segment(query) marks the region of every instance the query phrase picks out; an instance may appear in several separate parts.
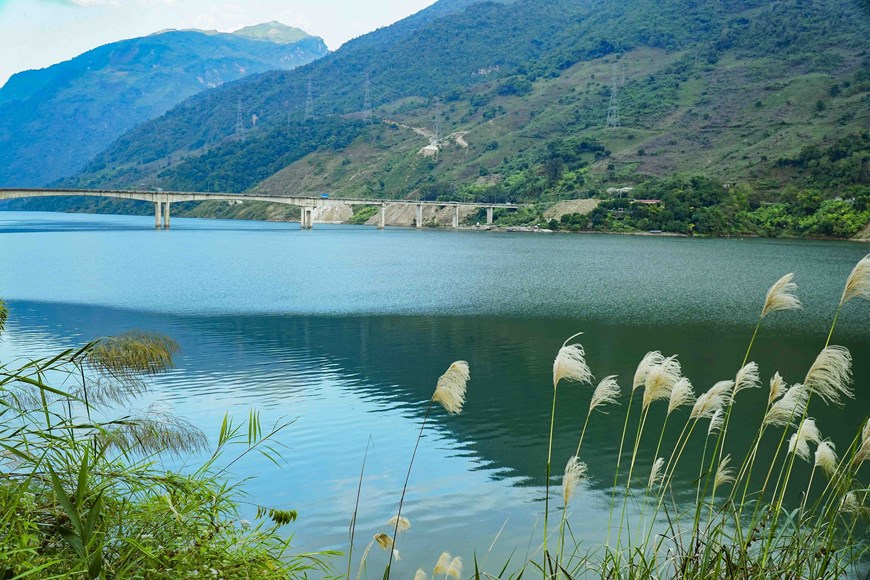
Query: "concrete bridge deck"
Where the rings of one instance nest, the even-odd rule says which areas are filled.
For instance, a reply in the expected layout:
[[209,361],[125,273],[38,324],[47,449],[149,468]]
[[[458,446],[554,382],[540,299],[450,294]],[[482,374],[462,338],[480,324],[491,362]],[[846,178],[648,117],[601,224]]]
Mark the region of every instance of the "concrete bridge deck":
[[379,206],[379,229],[385,228],[385,208],[387,204],[416,205],[416,227],[422,228],[423,206],[434,206],[440,208],[453,207],[453,228],[459,227],[459,207],[487,208],[487,224],[492,224],[494,208],[517,209],[521,205],[506,203],[477,203],[441,201],[395,200],[341,198],[326,198],[319,196],[288,196],[252,194],[159,191],[120,190],[0,188],[0,200],[39,197],[59,197],[80,196],[138,200],[155,204],[155,228],[170,228],[170,204],[182,202],[223,201],[258,201],[298,206],[302,208],[301,225],[302,229],[312,229],[314,222],[313,209],[339,204],[350,205],[372,205]]

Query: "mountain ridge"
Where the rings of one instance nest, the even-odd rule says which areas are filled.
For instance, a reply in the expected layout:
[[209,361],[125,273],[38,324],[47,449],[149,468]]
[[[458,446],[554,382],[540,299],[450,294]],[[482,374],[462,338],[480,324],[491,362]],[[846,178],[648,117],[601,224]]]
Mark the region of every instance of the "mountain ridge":
[[[689,186],[728,210],[714,216],[717,232],[726,218],[742,229],[740,214],[788,198],[790,187],[819,189],[821,197],[813,211],[836,196],[864,196],[870,153],[860,135],[870,121],[870,12],[864,1],[744,0],[712,1],[638,0],[517,0],[513,2],[442,2],[415,16],[347,43],[336,52],[297,71],[264,73],[194,97],[120,138],[66,185],[123,187],[135,182],[175,189],[319,192],[380,198],[511,199],[539,203],[586,197],[607,198],[607,190],[631,187],[664,195],[659,180],[676,189],[687,182],[669,177],[683,173],[705,176]],[[312,86],[313,113],[325,134],[354,133],[354,140],[314,143],[305,136],[308,83]],[[687,213],[655,217],[664,222],[641,222],[681,231],[711,219],[707,209],[696,216],[687,202]],[[844,176],[835,183],[813,176],[801,160],[808,144],[829,152],[811,158]],[[238,135],[235,122],[235,103],[261,120]],[[367,77],[375,122],[360,129]],[[844,134],[860,145],[841,159],[834,145]],[[614,85],[620,120],[616,127],[605,126]],[[439,133],[437,159],[419,155],[434,133]],[[716,181],[732,189],[727,196],[708,194]],[[623,227],[611,220],[602,227]]]
[[184,31],[168,31],[163,33],[107,44],[45,69],[16,73],[0,90],[0,183],[15,185],[41,185],[75,171],[118,136],[138,124],[164,112],[191,94],[255,73],[276,68],[292,68],[323,56],[328,52],[321,38],[308,36],[292,43],[277,43],[241,35]]

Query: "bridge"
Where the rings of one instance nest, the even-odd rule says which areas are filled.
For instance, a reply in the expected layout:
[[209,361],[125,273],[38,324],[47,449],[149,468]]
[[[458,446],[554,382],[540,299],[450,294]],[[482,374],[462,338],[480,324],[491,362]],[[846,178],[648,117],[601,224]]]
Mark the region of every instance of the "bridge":
[[302,210],[300,223],[302,229],[312,229],[314,222],[314,209],[342,204],[347,205],[373,205],[379,207],[379,229],[385,228],[385,209],[387,204],[416,205],[416,228],[422,228],[424,206],[434,206],[440,208],[453,207],[452,228],[459,228],[459,207],[485,208],[487,212],[487,224],[492,224],[494,208],[517,209],[520,205],[507,203],[478,203],[437,201],[360,199],[251,194],[157,191],[68,189],[0,189],[0,200],[39,197],[82,196],[138,200],[155,204],[155,227],[168,229],[170,225],[170,203],[212,201],[258,201],[299,206]]

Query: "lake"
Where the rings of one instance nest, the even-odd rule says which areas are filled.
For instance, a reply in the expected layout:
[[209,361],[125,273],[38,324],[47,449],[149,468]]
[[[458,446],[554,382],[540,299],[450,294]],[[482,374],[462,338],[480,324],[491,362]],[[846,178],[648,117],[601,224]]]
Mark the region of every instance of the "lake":
[[[243,420],[252,407],[261,411],[265,422],[293,421],[281,435],[286,463],[280,468],[253,456],[235,465],[233,474],[258,503],[299,510],[299,520],[287,527],[297,550],[345,549],[361,466],[369,445],[357,530],[357,554],[395,513],[410,454],[437,377],[455,360],[468,360],[471,370],[466,409],[456,417],[435,409],[424,432],[403,511],[413,526],[399,541],[398,578],[411,577],[418,566],[430,569],[443,549],[462,556],[470,567],[474,553],[484,568],[497,572],[513,551],[517,564],[540,545],[553,358],[564,340],[578,331],[594,376],[618,375],[625,392],[637,364],[648,350],[677,354],[697,393],[734,374],[740,365],[768,287],[785,273],[794,272],[804,310],[773,314],[765,320],[750,358],[759,364],[764,384],[778,370],[790,382],[800,382],[825,340],[847,274],[869,248],[857,243],[753,239],[708,239],[445,231],[317,225],[313,231],[300,231],[298,224],[175,219],[169,231],[155,231],[150,217],[1,212],[0,217],[0,294],[10,305],[10,319],[0,345],[0,361],[44,355],[102,336],[137,329],[166,333],[181,343],[176,369],[156,378],[142,408],[156,401],[197,424],[215,441],[225,411]],[[612,481],[627,397],[621,405],[593,415],[581,454],[590,472],[573,501],[569,517],[574,535],[591,545],[604,540]],[[866,414],[870,371],[870,305],[855,299],[844,308],[833,341],[853,351],[857,398],[838,410],[814,401],[811,411],[824,434],[845,447]],[[560,388],[554,448],[554,486],[576,444],[593,389],[565,383]],[[757,429],[767,398],[766,388],[740,394],[725,451],[741,456]],[[702,440],[693,441],[676,477],[684,488],[697,476]],[[658,440],[652,435],[642,438],[637,471],[646,479]],[[689,411],[672,416],[663,445],[673,444]],[[658,433],[666,405],[656,404],[645,433]],[[387,554],[372,550],[369,577],[378,577]],[[558,522],[561,491],[554,487],[554,517]]]

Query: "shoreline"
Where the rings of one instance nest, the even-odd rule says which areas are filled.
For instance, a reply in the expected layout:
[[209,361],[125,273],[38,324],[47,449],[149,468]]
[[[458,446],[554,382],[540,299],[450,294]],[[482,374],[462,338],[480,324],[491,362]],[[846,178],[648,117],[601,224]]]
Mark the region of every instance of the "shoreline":
[[[469,231],[503,233],[590,235],[620,235],[650,237],[713,239],[729,239],[733,238],[744,239],[781,239],[819,241],[843,241],[870,244],[870,237],[858,237],[848,238],[795,236],[791,235],[763,236],[755,234],[738,234],[723,236],[690,235],[673,232],[621,232],[584,230],[578,231],[554,230],[532,226],[462,225],[456,228],[449,226],[425,226],[421,228],[405,225],[387,225],[386,228],[418,229],[436,231]],[[144,217],[144,214],[98,212],[30,210],[20,210],[0,209],[0,213],[50,213],[80,215],[110,215],[134,217]],[[267,223],[291,223],[299,224],[300,220],[265,219],[207,216],[189,216],[180,213],[172,217],[186,219],[256,221]],[[366,226],[366,224],[353,224],[348,221],[316,221],[315,224],[332,225],[355,225]]]

